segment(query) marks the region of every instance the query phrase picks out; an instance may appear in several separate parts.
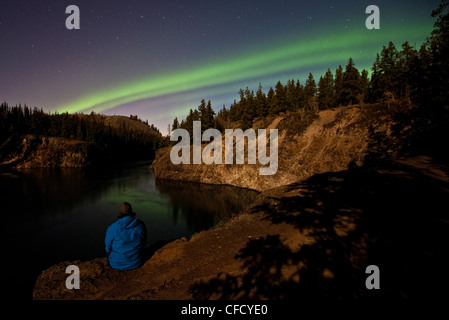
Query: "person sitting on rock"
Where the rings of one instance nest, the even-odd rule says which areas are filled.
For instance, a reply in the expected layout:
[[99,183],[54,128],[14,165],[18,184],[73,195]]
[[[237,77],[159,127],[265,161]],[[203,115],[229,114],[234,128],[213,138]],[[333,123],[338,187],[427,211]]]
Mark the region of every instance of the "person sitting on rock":
[[143,263],[143,250],[146,244],[147,232],[145,224],[139,219],[134,216],[137,215],[133,212],[131,204],[127,202],[123,202],[120,206],[118,220],[109,226],[106,231],[105,242],[109,263],[112,268],[120,270],[128,270],[140,267]]

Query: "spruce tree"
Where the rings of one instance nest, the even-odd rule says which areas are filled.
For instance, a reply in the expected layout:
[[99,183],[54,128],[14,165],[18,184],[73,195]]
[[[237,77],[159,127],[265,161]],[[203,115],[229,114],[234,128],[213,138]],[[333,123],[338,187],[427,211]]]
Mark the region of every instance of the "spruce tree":
[[352,104],[357,103],[357,96],[361,93],[360,80],[360,75],[358,71],[354,66],[354,61],[350,58],[343,74],[343,80],[341,92],[341,102],[344,104]]
[[315,107],[316,99],[315,99],[317,92],[317,87],[312,73],[309,73],[308,79],[306,81],[304,88],[304,98],[306,102],[307,107],[310,109],[314,109]]
[[255,97],[256,113],[256,117],[264,117],[268,114],[267,99],[266,95],[265,94],[262,90],[262,86],[259,82],[259,86]]
[[172,130],[175,130],[179,128],[179,123],[177,117],[175,117],[173,121],[172,128]]
[[275,112],[275,92],[273,88],[271,86],[267,94],[267,106],[268,114],[274,114]]
[[[203,132],[208,129],[213,127],[214,125],[214,117],[215,113],[212,108],[211,105],[211,101],[209,100],[206,105],[206,103],[204,99],[202,99],[199,106],[198,105],[198,110],[193,111],[192,116],[193,120],[191,121],[200,120],[201,122],[201,131]],[[195,111],[198,113],[196,115]]]
[[449,16],[449,0],[441,0],[439,7],[432,12],[432,17],[437,17],[431,36],[429,43],[429,48],[431,55],[431,61],[432,85],[432,92],[431,103],[435,105],[444,106],[449,106],[449,98],[448,94],[449,82]]
[[278,81],[275,87],[274,109],[273,109],[271,113],[274,114],[278,114],[286,111],[287,96],[285,87],[282,85],[281,81]]
[[399,86],[398,90],[399,92],[399,96],[410,100],[411,90],[411,85],[412,81],[411,76],[411,67],[417,56],[417,52],[407,41],[402,44],[402,49],[398,55],[398,59],[397,74]]
[[[193,121],[199,119],[195,119],[196,115],[194,115],[194,113],[192,109],[190,109],[185,121],[184,125],[184,129],[186,129],[189,133],[192,138],[193,132]],[[197,110],[194,111],[198,112]]]
[[256,117],[256,104],[255,100],[254,91],[249,89],[250,88],[246,87],[245,92],[246,106],[246,110],[243,111],[247,114],[252,124],[252,120]]
[[[214,127],[214,121],[215,111],[212,109],[210,100],[208,100],[208,104],[207,102],[205,113],[201,116],[202,126],[204,129],[205,130],[209,129]],[[204,122],[204,127],[203,124],[203,120]]]
[[203,121],[202,117],[206,118],[206,112],[207,114],[206,108],[206,104],[205,99],[202,99],[199,106],[198,105],[197,109],[199,113],[199,117],[201,121]]
[[335,105],[341,105],[342,103],[342,98],[343,78],[343,70],[341,65],[338,65],[340,66],[336,69],[335,78]]
[[380,66],[379,64],[381,81],[378,82],[381,86],[378,90],[382,95],[382,96],[389,92],[393,95],[392,98],[394,99],[400,96],[400,77],[398,77],[399,72],[399,54],[394,44],[390,41],[387,47],[384,46],[381,52],[380,57]]
[[319,109],[325,109],[333,107],[335,104],[335,85],[333,75],[329,68],[325,75],[320,78],[318,85],[318,96],[317,100]]
[[[370,87],[370,81],[368,75],[368,71],[364,69],[363,69],[360,76],[360,92],[362,99],[363,97],[363,101],[362,103],[368,99]],[[358,101],[359,103],[361,102],[359,101]]]
[[369,99],[371,102],[375,102],[381,99],[383,94],[383,91],[385,86],[383,82],[384,82],[383,72],[381,69],[380,63],[381,59],[380,60],[380,56],[377,52],[376,57],[376,59],[371,69],[372,70],[371,83],[369,90]]
[[298,108],[304,108],[305,104],[305,100],[304,87],[300,82],[298,79],[296,82],[295,88],[296,94],[298,101]]

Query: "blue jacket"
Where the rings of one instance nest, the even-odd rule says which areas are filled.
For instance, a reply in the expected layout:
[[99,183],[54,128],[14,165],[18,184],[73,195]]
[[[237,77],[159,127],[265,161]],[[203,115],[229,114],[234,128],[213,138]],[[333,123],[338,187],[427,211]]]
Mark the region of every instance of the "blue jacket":
[[141,266],[143,262],[143,250],[145,246],[147,233],[145,224],[140,220],[135,217],[126,216],[119,219],[107,228],[105,239],[106,251],[108,255],[109,262],[112,268],[120,270],[130,270]]

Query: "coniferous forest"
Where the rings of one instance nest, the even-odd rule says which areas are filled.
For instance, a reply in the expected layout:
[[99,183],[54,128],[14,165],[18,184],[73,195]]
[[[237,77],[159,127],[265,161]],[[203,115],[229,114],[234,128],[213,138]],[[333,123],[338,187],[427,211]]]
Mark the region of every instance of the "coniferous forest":
[[325,74],[316,79],[311,72],[303,85],[299,80],[292,79],[283,84],[279,81],[265,93],[261,83],[256,92],[248,88],[239,90],[239,100],[231,104],[229,108],[223,107],[216,114],[212,109],[211,102],[203,99],[197,109],[191,109],[186,118],[180,121],[177,117],[173,120],[172,129],[183,128],[192,133],[192,121],[201,120],[203,129],[214,127],[220,130],[224,129],[232,122],[238,122],[242,129],[250,128],[257,118],[289,112],[293,112],[303,109],[311,112],[340,106],[355,105],[362,107],[368,104],[388,105],[403,104],[419,108],[415,112],[416,119],[421,120],[425,118],[434,125],[433,120],[441,122],[448,117],[446,109],[449,105],[449,24],[448,1],[442,1],[438,8],[431,13],[436,19],[433,31],[423,44],[418,49],[405,42],[399,47],[390,41],[377,55],[371,69],[371,77],[367,70],[358,70],[354,60],[350,57],[345,67],[339,66],[334,72],[329,68]]
[[[124,160],[127,156],[130,160],[143,157],[154,156],[156,150],[163,142],[162,136],[157,128],[153,125],[148,125],[147,121],[143,122],[147,127],[147,130],[140,130],[123,124],[120,126],[113,126],[105,121],[106,116],[93,113],[89,114],[47,113],[40,109],[20,105],[12,107],[5,103],[0,104],[0,145],[7,145],[6,141],[29,134],[36,136],[45,136],[72,139],[94,143],[99,149],[101,155],[107,158],[111,158]],[[142,122],[142,121],[135,116],[130,116],[131,120]]]
[[[371,76],[366,69],[359,70],[351,57],[344,68],[340,65],[334,72],[329,68],[325,74],[316,79],[311,72],[303,85],[299,80],[292,79],[283,84],[279,81],[265,93],[261,83],[255,92],[247,87],[239,90],[239,100],[232,103],[228,109],[225,105],[217,112],[213,111],[211,101],[202,100],[196,109],[191,109],[184,119],[174,118],[171,129],[184,128],[192,135],[193,121],[201,120],[202,131],[211,128],[224,129],[232,122],[238,123],[241,129],[250,128],[256,118],[301,110],[312,112],[340,106],[355,105],[382,104],[386,105],[403,104],[420,108],[414,113],[420,113],[417,119],[425,126],[427,121],[431,126],[440,128],[439,123],[448,118],[446,109],[449,105],[449,23],[448,2],[445,0],[431,13],[436,19],[432,33],[420,47],[416,48],[405,42],[399,47],[390,41],[377,55],[371,68]],[[152,153],[161,146],[165,145],[166,141],[154,125],[148,125],[152,130],[146,132],[123,126],[118,128],[111,126],[104,121],[105,116],[93,114],[46,113],[41,109],[18,105],[13,107],[3,102],[0,106],[0,145],[13,135],[31,134],[66,138],[94,142],[105,150],[120,150],[132,153],[146,153],[149,149]]]

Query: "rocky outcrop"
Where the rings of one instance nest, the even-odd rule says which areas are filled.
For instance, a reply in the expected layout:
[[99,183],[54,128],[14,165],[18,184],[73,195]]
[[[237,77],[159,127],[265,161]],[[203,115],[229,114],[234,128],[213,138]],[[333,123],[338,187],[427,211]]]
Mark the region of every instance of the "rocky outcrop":
[[[279,128],[279,171],[273,176],[258,176],[258,165],[173,165],[169,158],[170,149],[161,150],[153,166],[157,177],[221,184],[231,184],[263,191],[246,211],[215,227],[192,236],[189,240],[182,238],[155,249],[141,268],[124,272],[111,269],[105,257],[87,261],[66,261],[43,271],[37,280],[33,293],[33,299],[158,299],[225,299],[276,299],[293,298],[297,301],[330,299],[340,301],[357,299],[375,301],[401,301],[405,299],[441,298],[435,284],[447,283],[447,264],[443,264],[449,234],[445,220],[449,178],[447,160],[440,163],[428,156],[397,158],[396,153],[404,142],[409,142],[411,126],[404,120],[399,128],[393,119],[396,111],[374,107],[344,108],[322,111],[316,114],[296,113],[260,120],[255,123],[255,128]],[[382,290],[366,290],[366,265],[375,262],[388,272],[382,283]],[[68,290],[65,285],[67,277],[66,267],[73,264],[80,268],[82,290]],[[391,155],[390,159],[366,160]]]
[[95,144],[88,142],[75,140],[56,137],[36,136],[32,135],[27,135],[23,136],[14,136],[9,139],[2,145],[1,150],[2,162],[0,166],[12,168],[27,168],[50,167],[85,167],[91,164],[91,155],[96,151]]
[[273,175],[259,175],[260,164],[247,164],[247,160],[241,165],[219,164],[184,164],[174,165],[170,159],[170,147],[159,150],[153,163],[152,167],[157,178],[166,179],[229,185],[261,191],[288,184],[324,172],[334,172],[347,169],[351,164],[361,165],[368,153],[373,150],[367,147],[372,143],[376,132],[388,132],[393,122],[386,111],[380,109],[376,106],[361,108],[355,107],[343,107],[315,112],[300,111],[279,116],[262,119],[254,122],[253,129],[278,129],[279,144],[278,155],[279,164],[277,172]]
[[[449,237],[449,226],[446,218],[449,178],[447,162],[439,164],[428,156],[380,162],[376,165],[357,167],[338,172],[319,174],[302,181],[262,192],[246,211],[221,224],[192,236],[189,240],[183,238],[164,244],[157,245],[148,253],[148,259],[141,268],[121,272],[110,267],[105,257],[87,261],[65,261],[44,270],[37,279],[33,292],[34,300],[111,300],[179,300],[206,299],[239,300],[290,299],[315,302],[329,299],[334,302],[402,302],[406,299],[422,301],[427,298],[437,301],[441,296],[440,285],[448,283],[446,256]],[[381,267],[381,290],[369,290],[365,287],[366,267],[372,263]],[[66,268],[75,264],[80,270],[80,290],[69,290],[66,286],[67,277]]]
[[[288,244],[294,246],[307,241],[303,235],[287,236],[295,229],[286,224],[275,225],[267,219],[262,219],[262,214],[250,213],[243,213],[222,224],[192,236],[189,240],[185,238],[177,239],[162,246],[156,246],[156,251],[149,254],[149,258],[141,268],[124,271],[115,270],[110,267],[106,257],[98,258],[88,261],[64,261],[45,270],[40,274],[36,281],[33,292],[34,300],[177,300],[193,299],[190,287],[200,281],[206,281],[213,278],[219,273],[241,274],[241,262],[235,259],[235,255],[250,241],[271,233],[276,234],[282,234]],[[71,265],[79,267],[80,283],[80,290],[69,290],[66,286],[67,277],[66,268]]]

